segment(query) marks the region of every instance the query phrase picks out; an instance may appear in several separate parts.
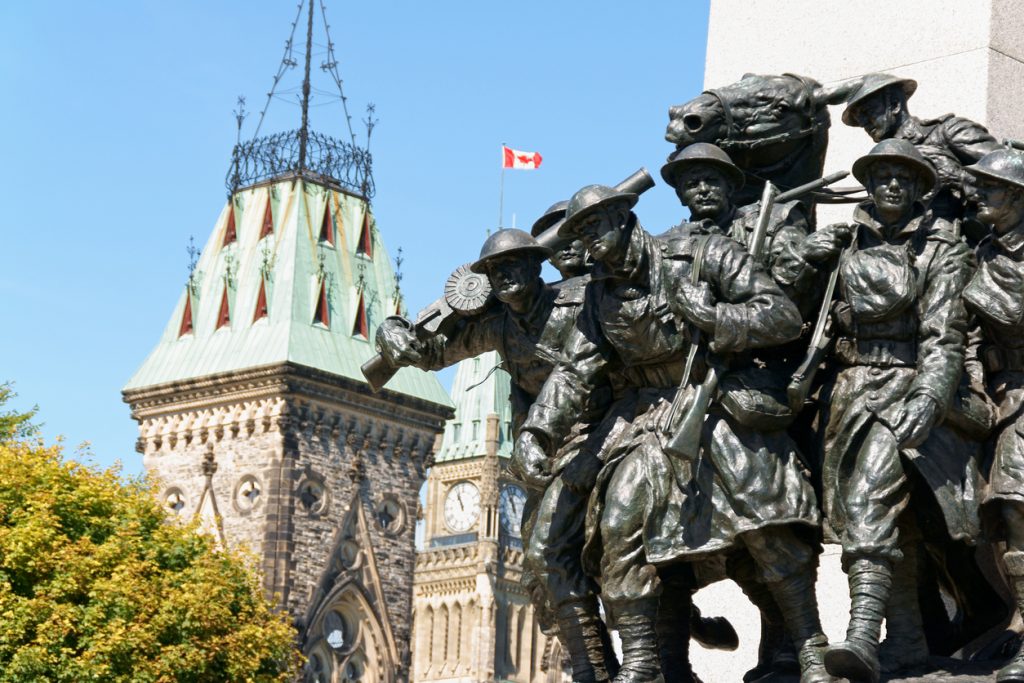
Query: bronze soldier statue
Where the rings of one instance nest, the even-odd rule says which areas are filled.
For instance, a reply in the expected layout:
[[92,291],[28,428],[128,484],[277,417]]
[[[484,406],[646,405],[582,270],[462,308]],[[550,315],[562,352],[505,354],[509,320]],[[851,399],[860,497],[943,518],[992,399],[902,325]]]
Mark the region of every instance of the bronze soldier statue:
[[[588,275],[590,270],[587,252],[581,240],[567,240],[554,248],[549,261],[558,271],[564,280]],[[564,217],[568,204],[568,200],[562,200],[549,207],[542,216],[536,220],[531,229],[531,235],[536,238]]]
[[[576,278],[551,287],[540,279],[542,261],[552,253],[522,230],[506,229],[497,231],[486,240],[472,271],[486,274],[500,304],[477,316],[462,319],[451,334],[420,341],[411,330],[411,323],[396,317],[387,318],[378,330],[378,348],[394,367],[412,365],[425,370],[439,369],[492,349],[498,351],[512,380],[513,435],[554,366],[582,304],[584,282]],[[528,589],[542,622],[556,622],[559,637],[570,658],[574,681],[608,681],[614,676],[618,665],[600,614],[594,584],[580,568],[587,495],[599,466],[593,453],[580,448],[590,428],[603,411],[600,390],[576,414],[564,444],[557,444],[547,468],[554,475],[529,487],[523,525],[524,571],[530,578]]]
[[[971,540],[977,536],[977,513],[971,506],[970,445],[941,422],[949,409],[963,372],[967,318],[959,295],[972,273],[972,255],[949,222],[926,211],[918,201],[937,184],[932,164],[906,139],[885,139],[854,164],[853,173],[867,188],[871,199],[858,207],[854,216],[854,241],[840,258],[839,302],[833,308],[838,337],[834,351],[835,377],[826,389],[824,490],[826,516],[841,540],[852,602],[846,641],[831,646],[824,657],[829,674],[859,681],[879,681],[878,651],[881,620],[887,621],[886,653],[894,668],[922,662],[928,654],[917,598],[917,547],[921,531],[915,517],[936,508],[950,538]],[[818,240],[793,267],[824,267],[838,252],[847,226],[835,225],[822,229]]]
[[[560,360],[531,409],[516,442],[517,461],[527,481],[547,482],[550,457],[564,440],[593,389],[609,382],[615,399],[597,432],[604,439],[596,452],[603,465],[591,498],[584,563],[601,581],[602,600],[622,640],[623,663],[616,682],[695,680],[688,668],[678,671],[679,658],[661,658],[658,644],[659,598],[675,580],[675,568],[720,553],[744,550],[756,559],[758,578],[770,587],[800,654],[804,681],[828,680],[820,659],[825,640],[820,628],[813,588],[817,557],[812,544],[802,539],[797,527],[814,529],[819,522],[815,497],[786,438],[760,432],[717,407],[704,422],[699,456],[690,460],[667,455],[664,425],[685,372],[688,351],[699,335],[707,335],[712,354],[729,354],[785,342],[800,333],[800,314],[765,271],[734,241],[695,222],[656,239],[642,228],[631,210],[637,195],[594,184],[581,189],[571,198],[563,231],[569,236],[580,235],[596,263],[580,317]],[[695,362],[695,375],[712,360]]]
[[[744,184],[745,176],[724,150],[710,143],[694,143],[673,154],[661,170],[662,178],[674,188],[681,203],[690,210],[690,222],[706,221],[749,249],[761,208],[759,202],[742,206],[736,206],[733,199]],[[806,207],[799,200],[773,204],[765,240],[765,248],[761,262],[769,267],[785,244],[802,240],[810,230]]]
[[[842,115],[845,125],[864,128],[876,143],[886,139],[906,140],[915,146],[937,171],[938,181],[929,205],[935,215],[951,220],[965,217],[965,204],[968,198],[964,190],[964,165],[972,163],[1001,146],[984,126],[965,118],[949,114],[933,119],[921,119],[911,115],[906,104],[917,88],[917,81],[881,73],[873,73],[864,77],[859,89],[852,94]],[[981,239],[980,233],[974,239]]]
[[[721,232],[749,249],[761,209],[760,202],[737,208],[733,200],[745,179],[744,174],[721,148],[709,143],[694,143],[676,152],[661,169],[661,174],[690,212],[690,222],[700,223],[709,232]],[[733,553],[725,570],[760,611],[762,624],[757,664],[743,677],[745,681],[755,680],[773,671],[780,674],[800,672],[796,654],[786,635],[782,614],[767,586],[756,579],[756,568],[748,553]],[[776,429],[785,427],[794,416],[786,404],[785,387],[808,345],[798,339],[782,345],[757,350],[758,367],[754,368],[753,358],[747,356],[741,361],[747,370],[756,371],[759,397],[762,407],[775,409]],[[769,270],[783,248],[794,248],[806,238],[809,227],[806,209],[799,200],[772,205],[760,262]],[[796,279],[777,281],[802,312],[812,310],[815,302],[814,273],[801,273]],[[744,377],[736,375],[732,378],[736,383],[755,378],[748,371]]]
[[[963,293],[966,306],[980,325],[982,341],[979,355],[989,390],[997,403],[997,430],[991,446],[992,458],[983,505],[997,514],[1007,549],[1003,557],[1007,576],[1019,610],[1024,615],[1024,255],[1024,153],[1001,148],[986,155],[966,169],[972,177],[972,193],[977,203],[979,220],[992,227],[992,235],[981,243],[978,252],[978,269]],[[996,680],[1000,682],[1024,682],[1024,649],[1019,649],[1010,662],[999,671]]]
[[[705,617],[689,597],[692,590],[687,592],[685,599],[677,602],[675,613],[678,623],[671,629],[663,623],[664,640],[663,649],[665,656],[681,657],[685,661],[690,637],[708,649],[735,650],[739,645],[738,635],[732,625],[725,617]],[[565,239],[553,246],[553,252],[549,260],[564,278],[561,282],[565,282],[574,277],[578,279],[573,286],[585,287],[589,281],[591,266],[586,248],[581,240],[577,237]],[[564,218],[569,202],[565,200],[554,203],[531,227],[531,234],[536,238]],[[577,434],[576,440],[579,444],[583,434]],[[685,577],[679,576],[678,581],[682,582]],[[688,576],[688,572],[679,573]],[[698,583],[695,576],[693,583]]]

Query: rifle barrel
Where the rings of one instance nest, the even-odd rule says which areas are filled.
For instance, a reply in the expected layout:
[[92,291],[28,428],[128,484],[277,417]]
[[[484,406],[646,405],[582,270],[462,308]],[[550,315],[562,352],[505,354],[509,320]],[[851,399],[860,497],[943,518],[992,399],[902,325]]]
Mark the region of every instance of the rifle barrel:
[[776,198],[776,202],[781,203],[794,199],[815,190],[825,187],[845,178],[850,175],[848,171],[838,171],[805,184],[779,194]]

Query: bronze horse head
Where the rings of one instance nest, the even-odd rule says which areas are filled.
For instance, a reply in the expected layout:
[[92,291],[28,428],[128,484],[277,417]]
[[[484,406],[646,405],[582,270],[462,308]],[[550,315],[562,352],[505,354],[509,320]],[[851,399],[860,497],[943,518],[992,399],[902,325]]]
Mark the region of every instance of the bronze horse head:
[[843,103],[855,85],[848,82],[829,88],[810,78],[792,74],[774,75],[746,74],[740,81],[724,87],[708,90],[686,103],[670,107],[666,139],[679,149],[696,142],[709,142],[721,146],[747,175],[747,183],[736,198],[741,205],[758,199],[766,179],[784,190],[812,181],[822,175],[830,122],[827,105]]

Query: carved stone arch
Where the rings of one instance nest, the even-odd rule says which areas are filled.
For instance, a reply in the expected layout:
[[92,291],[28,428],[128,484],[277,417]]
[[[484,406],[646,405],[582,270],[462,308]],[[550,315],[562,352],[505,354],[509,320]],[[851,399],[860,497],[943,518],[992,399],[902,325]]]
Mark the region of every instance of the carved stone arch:
[[387,628],[378,615],[366,593],[354,580],[340,585],[325,598],[308,623],[305,633],[304,654],[327,653],[332,677],[326,679],[332,683],[349,683],[357,681],[396,681],[400,663],[397,652],[390,640]]
[[[328,562],[310,602],[310,606],[303,621],[303,653],[327,637],[323,630],[327,618],[337,621],[331,614],[336,612],[353,630],[352,649],[332,648],[333,683],[349,680],[382,681],[395,681],[400,672],[401,656],[392,631],[387,602],[380,577],[361,497],[357,491],[353,494],[347,511],[332,541]],[[348,668],[358,669],[354,678]]]
[[558,638],[554,636],[547,636],[541,669],[546,674],[544,683],[568,683],[572,680],[571,669],[566,655]]
[[450,616],[448,656],[451,672],[458,672],[461,666],[465,654],[462,649],[462,635],[465,628],[463,609],[462,603],[457,600],[452,605]]
[[442,673],[447,671],[449,628],[449,609],[447,603],[442,603],[438,609],[435,622],[436,629],[435,634],[435,647],[433,659],[438,671]]
[[460,650],[462,654],[462,661],[466,664],[466,668],[470,669],[476,665],[472,662],[476,656],[475,634],[480,623],[479,605],[475,596],[471,596],[462,607],[462,629],[460,640]]
[[432,663],[432,654],[434,649],[435,627],[435,611],[433,605],[428,603],[415,610],[414,615],[415,631],[417,639],[413,654],[415,659],[414,666],[414,675],[419,679],[425,678],[431,670]]

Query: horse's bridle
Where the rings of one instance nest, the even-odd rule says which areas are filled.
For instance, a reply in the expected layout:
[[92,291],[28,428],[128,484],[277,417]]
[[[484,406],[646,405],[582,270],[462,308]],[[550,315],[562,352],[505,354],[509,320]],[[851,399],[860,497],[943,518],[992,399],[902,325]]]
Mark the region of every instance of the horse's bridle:
[[808,111],[804,112],[809,120],[809,126],[798,130],[760,138],[745,140],[738,140],[735,136],[742,132],[735,128],[735,121],[728,102],[719,89],[706,89],[703,94],[709,94],[717,99],[722,108],[726,135],[715,144],[727,150],[733,149],[747,151],[804,138],[816,134],[825,124],[828,116],[827,108],[823,108],[819,114],[814,114],[814,88],[806,78],[796,74],[784,73],[783,76],[798,80],[804,88]]

